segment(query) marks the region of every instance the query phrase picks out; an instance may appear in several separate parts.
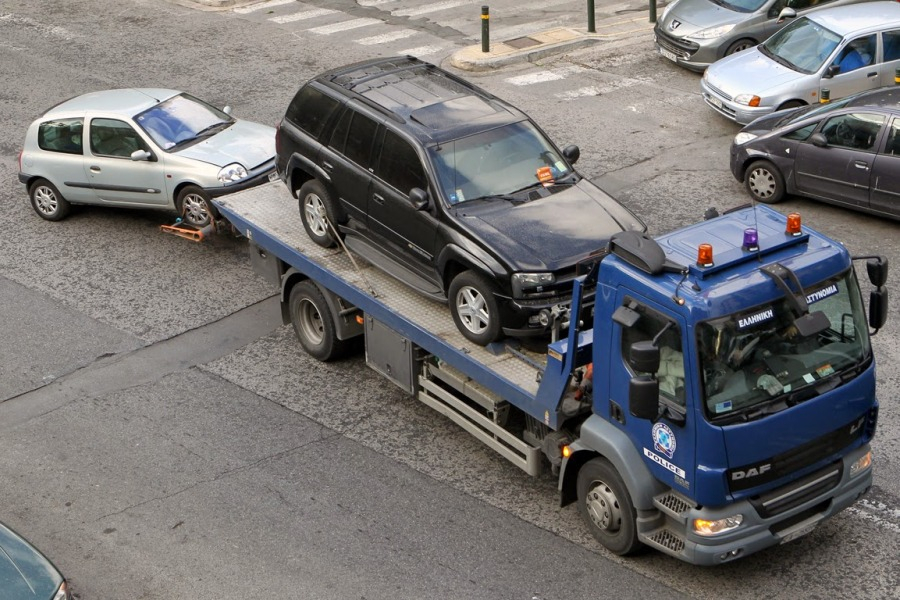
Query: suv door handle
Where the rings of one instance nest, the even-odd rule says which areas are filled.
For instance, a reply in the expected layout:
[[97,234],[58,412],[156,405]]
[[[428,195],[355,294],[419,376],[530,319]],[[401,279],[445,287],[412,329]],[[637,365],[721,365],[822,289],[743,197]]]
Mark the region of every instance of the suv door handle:
[[373,194],[373,199],[376,203],[380,204],[384,204],[384,197],[376,193],[377,194]]
[[322,165],[325,170],[329,172],[333,171],[334,168],[332,164],[328,163],[327,161],[323,161]]

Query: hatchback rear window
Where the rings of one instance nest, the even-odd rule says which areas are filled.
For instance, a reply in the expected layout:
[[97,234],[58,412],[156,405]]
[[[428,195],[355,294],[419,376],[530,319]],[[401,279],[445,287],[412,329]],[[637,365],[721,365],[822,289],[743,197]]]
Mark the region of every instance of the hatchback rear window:
[[49,151],[73,154],[83,154],[82,134],[83,130],[83,118],[54,120],[42,123],[39,127],[38,134],[38,144],[41,149]]

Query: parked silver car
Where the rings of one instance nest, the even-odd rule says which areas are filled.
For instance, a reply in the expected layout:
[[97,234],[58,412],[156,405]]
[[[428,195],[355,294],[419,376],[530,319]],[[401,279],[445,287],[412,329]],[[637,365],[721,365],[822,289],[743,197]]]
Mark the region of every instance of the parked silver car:
[[203,227],[215,216],[210,197],[246,188],[275,178],[275,131],[273,127],[234,119],[228,107],[220,110],[188,94],[174,90],[145,88],[111,90],[88,93],[58,104],[33,122],[26,133],[24,146],[19,158],[19,180],[26,185],[33,208],[41,218],[54,221],[66,218],[73,204],[176,210],[190,226]]
[[798,16],[802,16],[810,11],[822,8],[856,3],[869,0],[675,0],[666,7],[654,29],[655,39],[660,55],[690,70],[701,71],[717,60],[740,51],[756,46]]
[[707,69],[701,81],[702,95],[707,104],[719,113],[740,124],[746,124],[773,111],[820,102],[820,90],[828,89],[832,100],[865,90],[894,84],[895,69],[900,67],[900,2],[869,2],[859,5],[835,7],[812,12],[798,19],[755,48],[721,59]]

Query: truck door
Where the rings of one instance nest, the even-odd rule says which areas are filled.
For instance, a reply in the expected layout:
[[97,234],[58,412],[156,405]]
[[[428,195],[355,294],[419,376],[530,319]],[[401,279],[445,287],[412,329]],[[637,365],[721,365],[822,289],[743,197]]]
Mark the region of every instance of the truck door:
[[326,146],[320,154],[320,167],[329,173],[340,203],[349,216],[364,228],[368,226],[368,207],[371,190],[372,168],[371,160],[372,150],[378,130],[378,123],[351,107],[346,107],[339,119]]
[[[691,374],[694,370],[691,349],[693,345],[683,319],[659,306],[633,295],[620,292],[619,305],[633,312],[633,324],[629,326],[614,323],[613,344],[610,354],[610,395],[612,402],[619,405],[620,411],[611,410],[611,422],[625,430],[655,476],[673,488],[687,493],[691,491],[694,474],[696,434],[696,417],[689,399],[697,397],[697,381]],[[635,417],[628,411],[628,384],[633,377],[647,374],[635,372],[628,362],[629,351],[636,341],[654,340],[660,352],[660,367],[655,376],[659,383],[659,402],[661,417],[654,422]]]

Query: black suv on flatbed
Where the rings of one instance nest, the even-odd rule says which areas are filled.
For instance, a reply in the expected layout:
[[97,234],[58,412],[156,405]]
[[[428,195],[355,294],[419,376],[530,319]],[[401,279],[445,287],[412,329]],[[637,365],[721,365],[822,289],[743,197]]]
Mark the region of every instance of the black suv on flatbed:
[[571,168],[580,154],[576,145],[559,151],[524,113],[481,89],[437,67],[409,56],[371,60],[327,72],[304,84],[290,104],[276,135],[277,172],[299,201],[303,224],[311,239],[328,248],[342,237],[348,248],[423,293],[448,302],[455,322],[465,338],[484,346],[505,334],[517,336],[545,333],[552,308],[569,302],[577,267],[605,246],[612,235],[623,230],[645,231],[643,221]]

